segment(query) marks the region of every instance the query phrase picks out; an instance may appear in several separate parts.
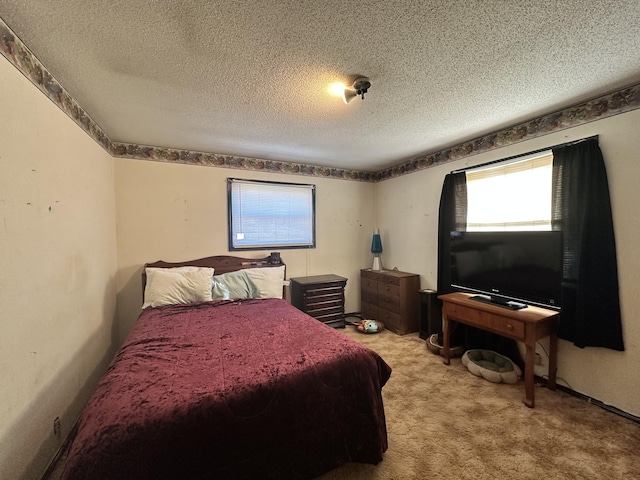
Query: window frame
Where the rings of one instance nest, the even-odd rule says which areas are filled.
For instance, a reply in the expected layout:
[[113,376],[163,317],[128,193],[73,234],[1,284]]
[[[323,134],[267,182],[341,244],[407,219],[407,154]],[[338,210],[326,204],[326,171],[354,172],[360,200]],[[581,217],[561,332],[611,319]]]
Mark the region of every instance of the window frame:
[[[316,185],[312,184],[258,180],[237,178],[227,178],[227,202],[228,224],[228,245],[229,251],[240,251],[263,250],[316,248]],[[234,211],[235,206],[233,190],[235,184],[248,184],[257,185],[268,190],[273,186],[273,192],[279,191],[283,192],[282,188],[301,188],[309,190],[310,198],[310,210],[309,215],[310,225],[310,229],[305,232],[310,241],[300,243],[288,242],[284,239],[280,239],[271,243],[265,243],[249,245],[238,245],[235,238],[237,233],[234,229]]]
[[[467,207],[467,213],[466,230],[471,231],[543,231],[552,230],[552,208],[551,204],[553,156],[551,149],[545,149],[529,153],[510,158],[496,161],[470,168],[466,170],[467,200],[469,206],[473,202],[469,193],[469,185],[474,182],[474,176],[479,181],[488,180],[492,178],[500,178],[504,179],[513,174],[521,174],[528,171],[534,173],[540,168],[548,169],[549,182],[544,191],[548,196],[545,201],[548,205],[548,218],[533,218],[525,216],[519,219],[507,218],[490,222],[479,222],[474,216],[469,222],[469,207]],[[473,210],[477,209],[479,205],[474,205]]]

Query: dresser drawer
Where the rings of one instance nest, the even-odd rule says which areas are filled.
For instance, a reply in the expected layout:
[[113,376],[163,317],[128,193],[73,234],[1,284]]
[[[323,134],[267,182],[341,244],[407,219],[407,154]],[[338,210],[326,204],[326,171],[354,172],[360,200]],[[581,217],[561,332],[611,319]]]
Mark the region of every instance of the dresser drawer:
[[387,310],[391,312],[401,313],[401,304],[399,296],[397,297],[379,296],[377,304],[379,308]]
[[377,320],[381,321],[385,326],[387,328],[395,333],[400,334],[404,334],[409,332],[403,331],[403,324],[401,315],[397,313],[387,311],[380,308],[378,310],[378,316]]
[[381,277],[380,273],[378,271],[368,270],[361,270],[361,280],[368,279],[369,279],[373,280],[377,282]]
[[367,290],[362,290],[361,293],[361,302],[363,303],[367,303],[373,305],[377,305],[378,301],[378,297],[376,292],[375,291]]
[[464,318],[466,323],[501,335],[520,340],[524,340],[525,330],[525,326],[523,322],[514,319],[496,315],[495,313],[491,313],[455,304],[446,303],[444,307],[446,315],[455,321],[456,318]]
[[378,319],[378,307],[374,304],[363,301],[361,303],[361,314],[364,319]]
[[392,283],[383,282],[379,282],[378,287],[378,295],[391,298],[399,299],[401,291],[399,286]]
[[362,290],[365,290],[373,293],[374,295],[377,294],[378,287],[378,283],[377,280],[372,279],[363,277],[361,280],[361,286]]
[[400,277],[390,276],[383,276],[381,279],[382,282],[386,284],[399,286],[401,283],[401,279]]

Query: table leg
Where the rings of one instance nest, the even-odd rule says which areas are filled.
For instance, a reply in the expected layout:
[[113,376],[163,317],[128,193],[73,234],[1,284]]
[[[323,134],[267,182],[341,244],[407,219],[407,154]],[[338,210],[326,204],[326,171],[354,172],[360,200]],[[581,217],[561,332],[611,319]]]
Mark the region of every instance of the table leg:
[[451,327],[451,323],[445,314],[443,314],[443,356],[444,358],[443,362],[446,366],[450,364],[450,345]]
[[549,368],[548,375],[548,388],[551,390],[555,390],[556,386],[557,360],[557,340],[558,338],[557,333],[553,332],[550,336]]
[[533,343],[529,342],[526,342],[525,370],[524,374],[525,388],[525,398],[524,402],[526,406],[533,408],[535,403],[534,394],[534,381],[535,349],[535,341]]

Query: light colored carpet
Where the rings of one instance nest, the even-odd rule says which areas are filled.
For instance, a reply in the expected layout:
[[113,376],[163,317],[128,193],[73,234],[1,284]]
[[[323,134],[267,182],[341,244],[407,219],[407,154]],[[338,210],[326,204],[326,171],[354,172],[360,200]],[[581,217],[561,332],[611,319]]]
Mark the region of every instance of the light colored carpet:
[[[340,331],[377,351],[393,369],[392,376],[383,389],[389,445],[383,461],[377,465],[349,463],[322,476],[317,480],[411,480],[416,479],[451,480],[540,480],[545,479],[615,480],[640,479],[640,425],[561,391],[551,391],[536,384],[535,396],[536,407],[530,410],[522,402],[525,388],[521,380],[517,385],[495,384],[472,375],[462,364],[460,359],[452,359],[450,366],[444,366],[441,357],[428,351],[425,343],[416,333],[400,337],[389,331],[368,335],[357,332],[353,326]],[[59,478],[61,464],[57,466],[46,479],[55,480]]]
[[527,479],[640,479],[640,425],[566,393],[536,385],[534,410],[523,405],[524,387],[522,380],[515,385],[495,384],[472,375],[462,364],[460,359],[452,359],[450,367],[443,365],[441,356],[429,352],[417,333],[400,337],[389,331],[368,335],[357,332],[354,327],[347,327],[343,332],[378,352],[393,369],[391,378],[383,389],[389,446],[382,462],[377,465],[348,464],[320,477],[321,480],[424,479],[522,480]]

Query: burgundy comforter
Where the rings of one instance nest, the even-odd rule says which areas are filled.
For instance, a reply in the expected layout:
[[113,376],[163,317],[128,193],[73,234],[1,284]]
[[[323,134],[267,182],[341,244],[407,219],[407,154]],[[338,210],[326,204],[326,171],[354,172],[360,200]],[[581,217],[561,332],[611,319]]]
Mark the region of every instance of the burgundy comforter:
[[235,302],[210,302],[187,306],[170,306],[145,310],[105,374],[79,421],[77,433],[69,451],[64,470],[64,479],[146,479],[311,478],[349,461],[378,463],[387,447],[386,427],[381,391],[391,372],[389,366],[374,352],[294,308],[282,299],[264,299]]

